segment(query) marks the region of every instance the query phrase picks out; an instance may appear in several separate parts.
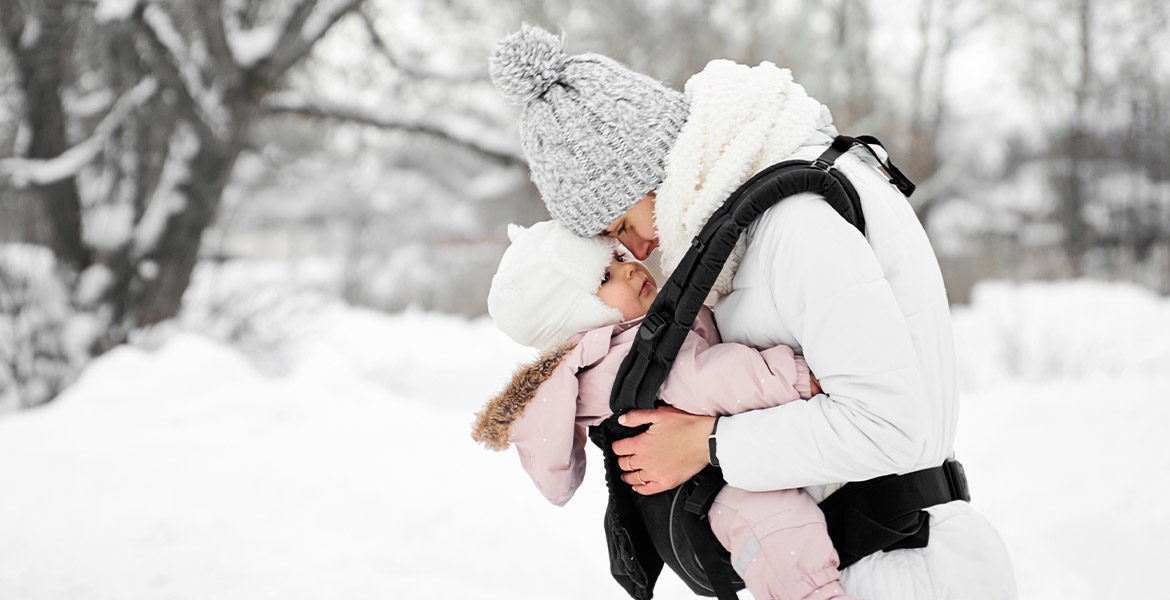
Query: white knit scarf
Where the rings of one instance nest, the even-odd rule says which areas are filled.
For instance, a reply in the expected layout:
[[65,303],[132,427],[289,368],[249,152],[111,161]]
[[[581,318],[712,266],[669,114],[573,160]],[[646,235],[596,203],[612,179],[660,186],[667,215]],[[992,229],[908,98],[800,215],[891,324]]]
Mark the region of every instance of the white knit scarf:
[[[685,91],[690,108],[687,120],[668,156],[664,180],[657,192],[655,216],[663,270],[668,276],[677,267],[693,238],[733,191],[761,170],[788,157],[822,128],[831,129],[831,118],[827,108],[808,95],[802,86],[794,82],[790,71],[766,62],[750,67],[725,60],[714,60],[685,84]],[[730,292],[732,280],[747,247],[742,235],[714,285],[714,291],[721,295]]]

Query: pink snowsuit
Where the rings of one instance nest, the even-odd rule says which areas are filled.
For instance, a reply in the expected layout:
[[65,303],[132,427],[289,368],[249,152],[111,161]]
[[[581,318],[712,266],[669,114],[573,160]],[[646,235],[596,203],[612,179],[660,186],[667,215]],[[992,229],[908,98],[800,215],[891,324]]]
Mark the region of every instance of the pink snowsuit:
[[[584,477],[586,428],[610,417],[609,399],[619,366],[632,346],[640,319],[575,335],[568,343],[518,372],[511,385],[480,414],[480,423],[492,422],[497,429],[494,448],[515,444],[523,467],[546,498],[559,506],[569,500]],[[828,537],[824,517],[814,501],[801,489],[753,493],[726,485],[717,496],[708,514],[716,538],[731,553],[732,563],[756,599],[838,598],[846,595],[839,583],[838,557]],[[724,415],[777,405],[810,397],[810,379],[807,364],[786,345],[760,350],[739,344],[721,343],[711,311],[704,307],[685,341],[658,397],[682,411],[704,415]],[[477,430],[476,438],[492,437]]]

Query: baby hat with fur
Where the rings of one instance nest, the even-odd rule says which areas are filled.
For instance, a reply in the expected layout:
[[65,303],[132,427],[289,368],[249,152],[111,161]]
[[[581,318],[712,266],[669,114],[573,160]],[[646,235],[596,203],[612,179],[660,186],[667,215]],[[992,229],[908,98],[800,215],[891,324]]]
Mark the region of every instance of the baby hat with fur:
[[547,350],[578,332],[621,322],[623,318],[620,311],[603,303],[596,295],[617,246],[613,240],[599,237],[581,238],[554,221],[543,221],[526,228],[510,224],[507,232],[512,243],[506,250],[491,283],[487,301],[488,311],[497,326],[518,343]]
[[687,102],[682,94],[607,57],[596,54],[565,55],[563,38],[528,24],[500,41],[488,65],[492,81],[509,102],[523,106],[520,122],[521,145],[529,161],[531,175],[552,217],[582,237],[598,234],[662,182],[668,154],[687,117]]

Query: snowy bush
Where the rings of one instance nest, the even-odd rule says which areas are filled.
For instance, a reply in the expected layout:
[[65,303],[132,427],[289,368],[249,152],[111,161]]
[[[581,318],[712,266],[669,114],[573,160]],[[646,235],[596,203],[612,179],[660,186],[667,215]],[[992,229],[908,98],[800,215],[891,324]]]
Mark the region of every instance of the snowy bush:
[[177,330],[196,333],[219,341],[240,351],[263,373],[281,374],[287,371],[290,351],[305,333],[312,316],[317,313],[329,302],[323,288],[329,285],[328,274],[325,269],[298,268],[289,265],[237,261],[224,263],[203,262],[196,268],[191,285],[184,296],[183,309],[174,321],[134,333],[131,338],[134,343],[152,348],[163,343]]
[[72,318],[68,293],[56,274],[56,263],[49,249],[32,245],[9,244],[0,246],[0,412],[47,402],[75,378],[78,349],[69,347],[70,333],[79,321]]
[[1044,380],[1101,376],[1116,378],[1163,375],[1170,372],[1170,300],[1136,285],[1079,280],[1062,282],[1026,282],[984,281],[974,288],[971,305],[952,310],[959,367],[959,382],[968,390],[993,385],[1004,379]]

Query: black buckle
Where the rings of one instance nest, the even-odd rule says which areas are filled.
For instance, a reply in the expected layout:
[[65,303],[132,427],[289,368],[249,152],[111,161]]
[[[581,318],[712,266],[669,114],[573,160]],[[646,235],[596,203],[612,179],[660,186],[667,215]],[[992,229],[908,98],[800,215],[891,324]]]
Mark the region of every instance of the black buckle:
[[656,313],[650,313],[644,320],[639,330],[638,334],[639,338],[647,340],[653,339],[660,334],[667,322],[663,317]]
[[916,188],[915,184],[906,177],[891,164],[889,164],[888,168],[892,175],[890,182],[908,199],[912,195]]
[[819,157],[812,161],[810,166],[827,172],[829,171],[832,165],[830,162],[826,161]]
[[697,234],[692,240],[691,244],[691,248],[696,250],[697,252],[701,253],[705,250],[706,245],[700,238]]
[[970,495],[969,488],[964,468],[957,460],[951,459],[947,459],[943,464],[943,470],[949,490],[953,499],[962,500],[968,502],[970,501]]

